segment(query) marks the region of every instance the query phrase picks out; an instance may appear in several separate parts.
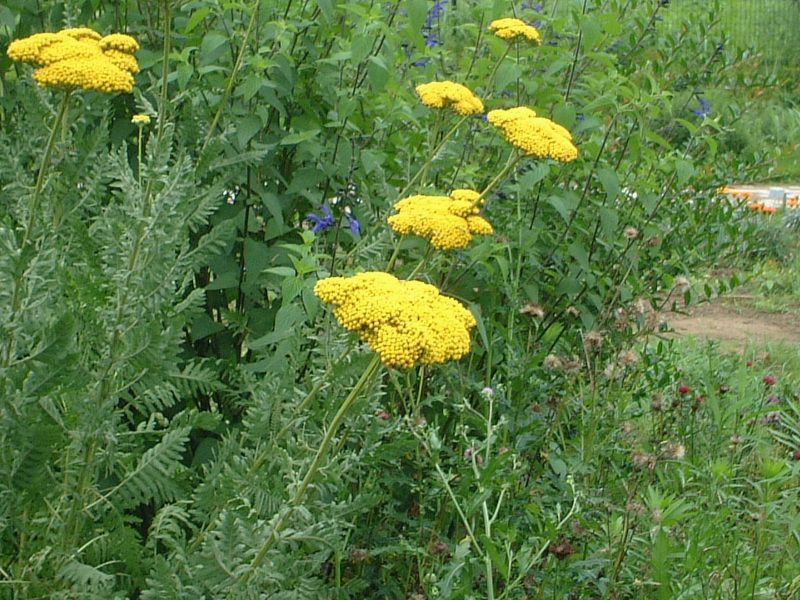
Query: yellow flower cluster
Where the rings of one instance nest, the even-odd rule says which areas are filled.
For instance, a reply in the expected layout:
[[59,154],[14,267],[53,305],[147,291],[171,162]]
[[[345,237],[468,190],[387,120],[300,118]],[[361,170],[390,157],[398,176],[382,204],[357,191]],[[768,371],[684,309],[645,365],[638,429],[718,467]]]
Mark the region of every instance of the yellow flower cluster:
[[130,121],[134,124],[141,126],[149,124],[151,121],[150,115],[143,113],[135,114]]
[[537,117],[534,111],[526,107],[515,107],[517,108],[492,110],[487,116],[489,122],[499,128],[510,143],[530,156],[541,158],[551,158],[564,162],[576,160],[578,152],[572,141],[572,137],[568,130],[546,118]]
[[473,314],[457,301],[441,295],[436,287],[419,281],[400,280],[385,272],[366,272],[350,277],[333,277],[321,280],[315,286],[315,294],[324,302],[334,305],[335,316],[343,327],[360,335],[380,357],[386,366],[409,368],[417,364],[436,364],[460,358],[470,351],[470,331],[476,324]]
[[499,37],[508,40],[514,39],[522,37],[529,41],[539,44],[541,43],[541,37],[539,31],[534,27],[519,19],[513,18],[503,18],[490,22],[490,29]]
[[53,33],[40,33],[12,42],[8,49],[8,55],[12,60],[31,63],[38,67],[33,76],[40,86],[72,89],[80,88],[110,93],[115,92],[131,92],[134,84],[133,75],[139,72],[139,66],[134,54],[140,47],[133,37],[122,34],[114,34],[104,37],[90,28],[72,28]]
[[483,112],[484,108],[482,101],[463,85],[449,81],[442,81],[417,85],[416,90],[423,104],[431,108],[451,108],[456,112],[463,116],[479,114]]
[[489,234],[493,232],[491,224],[479,215],[477,201],[479,194],[473,190],[456,190],[449,196],[416,195],[400,200],[394,206],[398,213],[389,217],[388,221],[393,230],[403,235],[411,233],[427,238],[435,248],[444,250],[467,247],[473,235]]

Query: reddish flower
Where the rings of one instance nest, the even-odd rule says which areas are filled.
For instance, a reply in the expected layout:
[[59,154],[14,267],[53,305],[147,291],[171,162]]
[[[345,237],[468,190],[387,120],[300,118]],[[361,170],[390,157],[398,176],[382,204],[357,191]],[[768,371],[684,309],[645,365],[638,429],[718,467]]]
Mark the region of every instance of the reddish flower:
[[384,420],[389,420],[390,418],[390,414],[385,410],[380,410],[376,412],[376,416],[381,419]]
[[776,379],[774,375],[769,374],[764,376],[762,381],[765,385],[770,386],[774,385],[776,383]]
[[748,367],[752,367],[753,365],[753,361],[751,360],[747,360],[746,362],[746,366]]
[[682,394],[687,394],[691,393],[691,387],[685,384],[681,384],[678,389],[679,393]]
[[800,461],[800,450],[796,450],[793,454],[792,457],[793,455],[794,460],[799,461]]

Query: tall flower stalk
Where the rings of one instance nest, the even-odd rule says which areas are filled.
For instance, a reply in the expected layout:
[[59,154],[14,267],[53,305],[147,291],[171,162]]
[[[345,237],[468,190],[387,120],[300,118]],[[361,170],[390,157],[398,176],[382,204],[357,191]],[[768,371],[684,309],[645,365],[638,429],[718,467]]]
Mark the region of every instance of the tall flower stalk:
[[335,435],[348,412],[379,370],[381,363],[377,353],[367,366],[359,379],[343,402],[334,416],[324,436],[306,473],[292,497],[279,511],[280,516],[273,526],[271,532],[247,569],[240,577],[238,583],[245,586],[256,571],[263,563],[269,552],[278,540],[280,534],[287,525],[295,510],[303,501],[310,485],[315,478],[321,467]]

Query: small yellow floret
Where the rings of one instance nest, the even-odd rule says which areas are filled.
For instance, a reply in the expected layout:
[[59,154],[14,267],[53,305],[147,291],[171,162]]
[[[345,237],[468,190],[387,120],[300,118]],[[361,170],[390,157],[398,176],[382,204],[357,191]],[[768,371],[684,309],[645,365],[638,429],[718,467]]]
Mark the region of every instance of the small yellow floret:
[[577,158],[578,152],[572,141],[572,137],[568,130],[549,119],[538,117],[534,111],[526,107],[518,107],[510,109],[501,109],[490,111],[487,116],[488,121],[500,129],[505,137],[511,144],[520,149],[528,155],[540,158],[551,158],[564,162],[570,162]]
[[484,108],[482,101],[463,85],[449,81],[442,81],[417,85],[416,90],[423,104],[431,108],[451,108],[456,112],[463,116],[479,114],[483,112]]
[[493,21],[490,25],[490,29],[499,37],[508,40],[514,39],[522,37],[529,41],[539,44],[541,43],[541,37],[539,31],[534,27],[519,19],[513,18],[503,18]]
[[139,65],[133,53],[140,47],[135,39],[123,34],[114,34],[101,38],[100,34],[88,28],[69,28],[56,33],[41,33],[10,43],[7,53],[12,60],[30,63],[38,67],[33,76],[41,86],[72,89],[81,88],[107,92],[130,92],[133,88],[133,74],[139,73]]
[[103,52],[104,56],[113,64],[120,69],[132,74],[137,74],[140,69],[137,60],[133,55],[122,52],[118,50],[110,49]]
[[80,28],[68,28],[60,31],[59,34],[71,37],[77,40],[89,40],[98,41],[101,39],[101,35],[97,32],[89,28],[84,27]]
[[139,50],[139,44],[133,37],[123,34],[115,33],[104,37],[98,41],[102,50],[106,51],[111,50],[116,50],[128,54],[132,54]]
[[417,364],[436,364],[458,359],[470,351],[470,331],[476,324],[473,314],[456,300],[441,295],[437,287],[418,281],[400,280],[386,272],[368,272],[349,277],[333,277],[319,281],[315,287],[315,293],[322,301],[333,305],[336,318],[345,329],[359,334],[380,357],[387,366],[409,368]]
[[489,234],[493,232],[491,224],[478,214],[479,209],[475,202],[479,194],[471,190],[458,190],[450,196],[415,195],[401,200],[393,206],[398,212],[388,218],[388,222],[395,232],[405,235],[413,233],[429,240],[434,247],[444,250],[466,247],[474,235]]
[[151,119],[149,115],[142,113],[133,116],[131,120],[132,124],[142,125],[146,125],[150,123]]

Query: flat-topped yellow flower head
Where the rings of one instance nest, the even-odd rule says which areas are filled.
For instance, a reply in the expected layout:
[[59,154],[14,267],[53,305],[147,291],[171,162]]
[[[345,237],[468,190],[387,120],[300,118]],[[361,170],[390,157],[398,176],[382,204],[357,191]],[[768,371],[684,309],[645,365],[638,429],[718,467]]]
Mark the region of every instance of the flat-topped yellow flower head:
[[319,281],[314,288],[315,293],[322,301],[333,305],[336,318],[345,329],[357,333],[378,354],[385,366],[409,368],[417,364],[437,364],[459,359],[470,351],[470,330],[477,324],[471,312],[454,299],[443,296],[435,286],[417,281],[400,280],[386,272],[366,272],[350,277],[333,277]]
[[12,42],[8,49],[8,55],[12,60],[30,63],[38,67],[33,76],[40,86],[71,89],[80,88],[105,92],[131,92],[133,88],[133,75],[139,72],[139,66],[134,54],[139,48],[138,42],[128,35],[114,34],[104,37],[90,28],[70,28],[54,33],[40,33]]
[[503,18],[490,22],[490,29],[499,37],[503,39],[510,40],[520,38],[539,44],[541,43],[541,37],[539,31],[534,27],[517,18]]
[[513,145],[521,150],[527,155],[539,158],[550,158],[564,162],[571,162],[577,158],[578,152],[572,141],[572,137],[568,130],[549,119],[536,116],[534,111],[526,107],[517,107],[510,109],[501,109],[490,111],[487,116],[488,121],[500,129],[507,140]]
[[466,87],[460,84],[449,81],[442,81],[417,85],[416,90],[423,104],[431,108],[451,108],[460,115],[465,116],[479,114],[484,111],[484,106],[481,100]]
[[388,218],[388,222],[394,231],[403,235],[415,234],[428,239],[434,247],[444,250],[466,247],[472,239],[473,235],[484,235],[493,233],[492,225],[479,214],[479,209],[477,205],[478,193],[472,190],[457,190],[450,196],[415,195],[401,200],[394,205],[397,213]]

